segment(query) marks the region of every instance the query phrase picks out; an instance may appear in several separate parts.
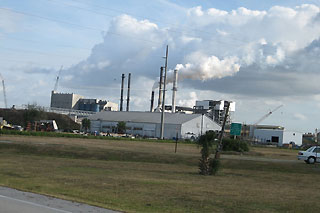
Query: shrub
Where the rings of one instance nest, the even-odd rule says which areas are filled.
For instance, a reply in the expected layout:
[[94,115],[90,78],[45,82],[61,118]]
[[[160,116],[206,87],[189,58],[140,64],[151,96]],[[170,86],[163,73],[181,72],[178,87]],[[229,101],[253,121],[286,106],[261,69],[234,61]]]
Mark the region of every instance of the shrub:
[[232,151],[241,152],[245,152],[249,151],[249,144],[248,146],[247,142],[241,140],[227,139],[223,139],[222,144],[222,150],[225,151]]
[[216,136],[214,132],[206,132],[206,134],[205,135],[201,135],[199,139],[197,141],[198,146],[201,147],[201,157],[199,160],[199,174],[204,175],[212,175],[216,174],[219,168],[220,163],[218,159],[213,159],[209,156],[214,153],[213,144],[214,146]]
[[220,167],[220,160],[218,159],[211,159],[210,162],[210,167],[209,174],[211,175],[215,175],[218,171]]

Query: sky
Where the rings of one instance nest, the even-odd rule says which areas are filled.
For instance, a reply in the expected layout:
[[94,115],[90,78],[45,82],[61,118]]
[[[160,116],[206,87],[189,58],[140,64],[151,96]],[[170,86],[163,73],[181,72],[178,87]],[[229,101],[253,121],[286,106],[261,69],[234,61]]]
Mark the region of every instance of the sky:
[[[87,0],[0,0],[0,76],[5,82],[8,106],[19,106],[36,103],[41,106],[50,106],[50,95],[61,67],[58,92],[79,94],[89,98],[97,98],[119,103],[121,75],[131,73],[131,100],[130,109],[137,111],[148,111],[150,107],[150,97],[153,86],[158,80],[160,68],[165,62],[164,57],[167,44],[169,48],[168,63],[168,79],[170,83],[173,70],[178,68],[179,78],[177,96],[177,105],[193,107],[196,100],[228,100],[236,102],[236,110],[232,116],[234,122],[252,124],[280,105],[284,105],[259,124],[280,125],[289,130],[304,132],[313,132],[319,126],[320,94],[320,59],[320,1],[286,0],[268,0],[264,1],[248,0],[231,0],[227,1],[213,0],[194,1],[188,0],[125,0],[121,1]],[[166,104],[171,104],[172,83],[167,84]],[[4,107],[4,98],[0,90],[0,107]]]

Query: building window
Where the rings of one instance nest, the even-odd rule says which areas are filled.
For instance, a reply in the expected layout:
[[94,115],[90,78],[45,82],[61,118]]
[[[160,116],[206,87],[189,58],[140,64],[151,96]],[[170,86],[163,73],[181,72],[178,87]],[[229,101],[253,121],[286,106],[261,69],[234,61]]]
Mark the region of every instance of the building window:
[[133,130],[142,130],[144,128],[138,127],[134,127]]
[[279,143],[279,137],[277,136],[272,136],[271,141],[275,143]]

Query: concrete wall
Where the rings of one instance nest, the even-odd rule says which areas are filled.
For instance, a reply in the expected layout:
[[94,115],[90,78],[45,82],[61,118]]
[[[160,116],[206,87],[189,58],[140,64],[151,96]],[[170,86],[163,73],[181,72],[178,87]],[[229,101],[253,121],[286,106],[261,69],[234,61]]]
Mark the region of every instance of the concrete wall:
[[[163,135],[165,139],[171,139],[176,138],[177,132],[178,134],[178,138],[181,138],[181,125],[177,124],[165,124],[164,127],[164,135]],[[160,134],[161,124],[156,124],[156,137],[160,138]]]
[[191,134],[192,135],[198,136],[201,135],[201,130],[203,135],[205,132],[211,130],[216,131],[220,131],[221,129],[221,127],[209,118],[208,117],[204,115],[203,117],[201,116],[197,117],[190,121],[183,124],[182,123],[181,136],[183,138],[189,138]]
[[108,101],[108,102],[104,107],[104,109],[107,109],[109,111],[118,111],[118,104]]
[[77,105],[80,98],[83,98],[83,96],[71,93],[56,93],[53,91],[52,90],[51,99],[51,107],[69,109],[77,109],[78,105]]
[[302,136],[303,134],[299,132],[289,131],[284,131],[282,144],[279,144],[279,146],[282,146],[284,144],[290,144],[290,142],[292,142],[299,146],[302,145]]
[[290,142],[294,142],[296,146],[297,145],[302,145],[302,133],[293,131],[280,130],[264,129],[257,129],[255,130],[254,131],[254,136],[258,141],[265,142],[272,142],[272,136],[276,137],[280,137],[279,138],[278,146],[282,146],[285,144],[290,144]]
[[254,136],[258,141],[263,142],[272,142],[272,137],[278,137],[279,139],[278,144],[281,144],[282,146],[283,140],[283,132],[285,131],[281,130],[265,129],[255,129],[254,132]]
[[[128,134],[144,136],[153,137],[160,137],[160,124],[144,123],[140,123],[126,122],[126,126],[127,130],[126,131]],[[118,122],[106,121],[95,120],[91,120],[91,132],[104,132],[104,133],[116,131],[116,129]],[[180,125],[168,124],[165,125],[164,136],[166,138],[171,139],[175,137],[178,130],[178,135],[179,139],[181,136],[180,129],[181,131]]]
[[[193,133],[194,137],[198,137],[201,133],[201,127],[203,135],[207,130],[218,130],[218,131],[222,128],[206,116],[204,114],[203,118],[200,116],[182,124],[164,124],[164,138],[169,139],[177,138],[176,137],[178,133],[178,138],[189,138],[193,135],[187,133]],[[160,134],[161,124],[159,123],[141,123],[125,121],[126,122],[127,132],[129,134],[159,138]],[[96,120],[91,120],[91,132],[111,132],[115,131],[118,123],[119,122]],[[202,121],[203,125],[200,125]]]

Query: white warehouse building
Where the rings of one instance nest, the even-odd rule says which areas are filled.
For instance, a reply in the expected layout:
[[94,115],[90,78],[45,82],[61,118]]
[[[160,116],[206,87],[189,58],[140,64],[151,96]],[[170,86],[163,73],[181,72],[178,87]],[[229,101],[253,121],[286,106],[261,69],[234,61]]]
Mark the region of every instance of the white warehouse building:
[[[128,134],[160,138],[161,118],[161,112],[132,112],[110,111],[104,111],[90,116],[89,118],[91,121],[91,132],[99,132],[110,133],[115,132],[118,122],[126,122],[126,133]],[[178,133],[178,138],[189,138],[193,136],[196,137],[207,131],[211,130],[216,131],[220,131],[221,127],[211,119],[205,115],[197,114],[168,113],[167,113],[165,113],[164,138],[169,139],[175,138]]]
[[285,144],[290,144],[294,143],[294,144],[299,146],[302,145],[302,136],[303,134],[299,132],[291,131],[284,130],[284,128],[280,129],[255,129],[254,132],[254,137],[257,141],[269,143],[267,142],[276,143],[277,143],[278,146],[282,146]]

